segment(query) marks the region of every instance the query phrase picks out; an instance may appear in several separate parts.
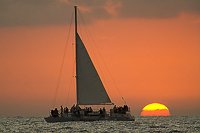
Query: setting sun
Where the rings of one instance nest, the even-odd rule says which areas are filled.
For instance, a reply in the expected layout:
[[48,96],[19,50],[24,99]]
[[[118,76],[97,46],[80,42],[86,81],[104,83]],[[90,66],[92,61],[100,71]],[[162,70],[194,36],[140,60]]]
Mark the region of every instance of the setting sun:
[[169,110],[165,105],[158,103],[152,103],[147,105],[142,109],[141,116],[169,116],[170,114]]

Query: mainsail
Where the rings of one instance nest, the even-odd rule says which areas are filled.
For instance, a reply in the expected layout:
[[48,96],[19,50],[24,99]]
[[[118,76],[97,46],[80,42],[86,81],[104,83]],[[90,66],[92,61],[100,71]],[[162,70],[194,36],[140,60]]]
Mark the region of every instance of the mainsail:
[[87,51],[78,33],[76,33],[76,75],[77,81],[76,79],[77,97],[77,104],[82,105],[92,105],[107,104],[111,103],[111,101],[106,91],[98,74]]

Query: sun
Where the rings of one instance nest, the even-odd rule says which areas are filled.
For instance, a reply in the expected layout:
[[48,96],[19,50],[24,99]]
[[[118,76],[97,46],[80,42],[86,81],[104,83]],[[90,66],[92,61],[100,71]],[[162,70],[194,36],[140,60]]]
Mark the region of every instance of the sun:
[[141,116],[170,116],[170,114],[169,110],[164,104],[156,103],[152,103],[147,105],[142,109]]

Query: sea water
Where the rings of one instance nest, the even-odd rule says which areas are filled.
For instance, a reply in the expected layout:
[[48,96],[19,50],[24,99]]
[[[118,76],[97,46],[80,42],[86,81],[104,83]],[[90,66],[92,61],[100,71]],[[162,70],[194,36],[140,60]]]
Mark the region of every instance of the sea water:
[[141,117],[137,116],[134,122],[128,121],[104,121],[82,122],[75,122],[53,123],[46,123],[42,117],[1,117],[0,120],[0,132],[3,133],[49,133],[53,132],[58,133],[68,133],[81,132],[85,133],[89,132],[94,133],[111,133],[115,132],[126,133],[150,133],[180,133],[186,133],[184,132],[191,133],[200,133],[200,116],[184,116],[156,117]]

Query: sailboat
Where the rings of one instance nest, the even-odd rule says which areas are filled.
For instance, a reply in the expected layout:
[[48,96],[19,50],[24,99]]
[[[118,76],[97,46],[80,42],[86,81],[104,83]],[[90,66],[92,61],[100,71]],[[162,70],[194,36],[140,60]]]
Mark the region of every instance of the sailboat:
[[[118,121],[134,121],[134,117],[132,116],[130,112],[130,108],[126,105],[125,105],[121,107],[117,107],[112,103],[110,98],[107,93],[105,88],[95,67],[79,34],[77,28],[77,6],[74,6],[75,12],[75,38],[76,44],[75,42],[76,48],[75,52],[76,58],[76,91],[77,103],[70,110],[68,109],[64,111],[61,108],[61,113],[59,114],[57,109],[55,110],[51,110],[51,112],[50,116],[44,118],[46,122],[52,123],[53,122],[57,122],[78,121],[95,121],[99,120]],[[82,109],[80,107],[81,105],[85,105],[83,106],[90,105],[109,105],[114,106],[108,113],[104,107],[102,109],[95,111],[93,111],[91,107]]]

